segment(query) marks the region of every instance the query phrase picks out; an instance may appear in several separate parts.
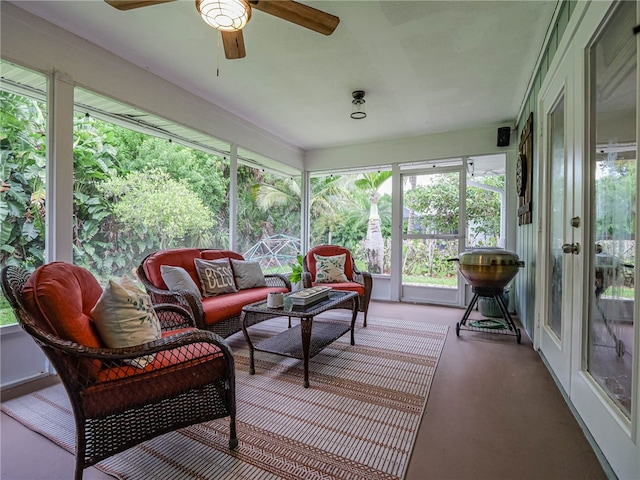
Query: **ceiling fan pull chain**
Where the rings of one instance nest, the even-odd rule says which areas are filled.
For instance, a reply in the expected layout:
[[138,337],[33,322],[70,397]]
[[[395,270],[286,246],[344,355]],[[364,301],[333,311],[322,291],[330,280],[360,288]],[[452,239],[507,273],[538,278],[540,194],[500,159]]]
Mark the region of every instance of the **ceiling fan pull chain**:
[[221,33],[219,30],[217,36],[216,34],[217,39],[216,52],[216,76],[219,77],[219,69],[220,51],[221,37]]

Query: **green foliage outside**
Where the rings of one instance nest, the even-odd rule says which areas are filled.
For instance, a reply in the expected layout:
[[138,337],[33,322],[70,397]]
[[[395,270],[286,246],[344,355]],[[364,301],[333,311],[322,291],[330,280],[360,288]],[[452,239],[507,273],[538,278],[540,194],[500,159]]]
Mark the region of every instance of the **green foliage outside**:
[[[219,213],[228,211],[228,166],[224,159],[81,115],[77,115],[74,126],[74,177],[73,206],[74,214],[73,237],[74,263],[90,269],[100,280],[131,273],[145,255],[158,249],[185,246],[227,247],[228,239],[228,215]],[[3,188],[0,216],[2,227],[0,235],[0,265],[19,265],[32,270],[43,263],[46,207],[45,203],[46,115],[43,104],[35,100],[5,92],[0,92],[1,115],[0,119],[1,173]]]
[[636,194],[636,159],[630,160],[618,159],[597,162],[595,200],[596,198],[596,235],[598,241],[611,240],[629,240],[634,236],[636,225],[636,209],[631,207],[635,206]]
[[46,144],[45,113],[41,104],[12,94],[0,92],[0,181],[2,181],[2,200],[0,204],[0,265],[11,264],[20,264],[32,269],[43,263],[45,206],[45,180],[44,175]]
[[[241,232],[238,236],[238,249],[243,253],[261,240],[277,234],[300,238],[301,212],[301,186],[299,177],[277,177],[266,173],[261,170],[241,165],[238,169],[238,213],[237,218],[238,226]],[[286,253],[294,255],[292,251]]]
[[612,296],[618,298],[633,298],[635,283],[632,266],[636,263],[635,253],[636,203],[636,186],[637,166],[635,157],[627,158],[623,155],[608,154],[597,160],[595,169],[596,181],[594,198],[595,210],[595,227],[596,243],[603,255],[612,255],[619,262],[628,266],[616,269],[612,284],[603,293],[603,297]]
[[[164,249],[177,244],[185,239],[193,239],[192,243],[205,245],[213,242],[211,234],[215,225],[213,214],[204,204],[201,198],[191,190],[186,182],[176,180],[158,169],[132,172],[123,177],[114,177],[100,185],[99,190],[107,198],[111,199],[111,212],[127,228],[131,230],[142,229],[146,235],[159,240],[159,247]],[[179,197],[180,202],[172,201]]]
[[16,321],[13,311],[10,306],[8,302],[3,295],[0,295],[0,326],[5,325],[13,324],[17,322]]
[[[92,271],[100,280],[131,273],[143,257],[157,249],[186,246],[226,248],[228,244],[229,166],[225,159],[78,114],[74,127],[74,223],[73,238],[74,262]],[[45,202],[46,112],[39,101],[0,91],[2,109],[0,118],[1,172],[5,186],[0,211],[3,226],[0,236],[0,265],[16,264],[32,269],[43,263],[46,208]],[[323,243],[343,245],[354,253],[358,269],[384,273],[390,272],[391,196],[379,192],[392,173],[386,171],[356,175],[335,175],[311,179],[311,241],[314,246]],[[237,223],[240,252],[245,251],[261,239],[276,234],[300,237],[301,179],[277,177],[255,168],[240,166],[238,170],[238,202]],[[423,213],[413,228],[455,232],[457,227],[457,183],[445,180],[430,188],[416,187],[408,192],[405,200],[410,208]],[[441,276],[447,283],[456,277],[452,265],[441,260],[449,245],[423,240],[412,246],[405,244],[404,274],[420,279],[426,276]],[[469,188],[468,212],[479,230],[489,239],[498,230],[499,202]]]
[[[636,263],[635,254],[636,202],[636,179],[637,171],[635,159],[627,159],[621,158],[611,159],[607,158],[596,162],[595,214],[596,242],[602,248],[602,253],[615,256],[620,262],[633,265]],[[624,282],[622,275],[617,275],[616,286],[619,290]],[[616,294],[624,297],[623,292]]]

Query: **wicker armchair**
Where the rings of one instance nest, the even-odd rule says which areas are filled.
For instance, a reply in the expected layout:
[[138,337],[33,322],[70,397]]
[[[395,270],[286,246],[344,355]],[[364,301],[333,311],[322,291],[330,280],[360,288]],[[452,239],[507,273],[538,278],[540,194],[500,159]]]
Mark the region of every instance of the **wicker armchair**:
[[[103,290],[93,276],[83,268],[60,262],[40,266],[32,275],[15,266],[4,267],[0,273],[2,289],[23,329],[37,342],[56,370],[71,402],[76,424],[76,456],[75,479],[82,479],[84,469],[104,459],[154,437],[190,425],[224,417],[230,418],[230,449],[237,447],[234,358],[225,341],[213,333],[196,329],[192,318],[184,308],[174,305],[156,306],[155,310],[162,324],[163,335],[161,339],[138,346],[123,348],[106,348],[95,343],[95,328],[88,314]],[[153,359],[143,368],[128,365],[125,360],[135,360],[141,357]],[[80,343],[76,340],[81,337],[87,340]]]
[[[356,266],[350,251],[344,247],[333,245],[321,245],[313,248],[307,253],[303,260],[303,273],[302,278],[303,288],[309,288],[316,285],[325,285],[337,290],[355,291],[359,293],[359,310],[364,313],[363,327],[367,327],[367,314],[371,296],[373,280],[370,272],[360,272]],[[322,283],[316,282],[316,263],[314,254],[325,256],[332,256],[346,254],[345,265],[345,272],[348,282],[338,283]]]

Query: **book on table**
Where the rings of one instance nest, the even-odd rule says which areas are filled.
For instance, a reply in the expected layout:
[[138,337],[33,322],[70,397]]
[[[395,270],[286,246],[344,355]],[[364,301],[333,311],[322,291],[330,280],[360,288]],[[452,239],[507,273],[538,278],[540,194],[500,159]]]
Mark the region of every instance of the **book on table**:
[[292,301],[293,308],[297,310],[300,309],[304,309],[316,304],[329,297],[330,287],[318,286],[297,291],[289,295],[289,297]]

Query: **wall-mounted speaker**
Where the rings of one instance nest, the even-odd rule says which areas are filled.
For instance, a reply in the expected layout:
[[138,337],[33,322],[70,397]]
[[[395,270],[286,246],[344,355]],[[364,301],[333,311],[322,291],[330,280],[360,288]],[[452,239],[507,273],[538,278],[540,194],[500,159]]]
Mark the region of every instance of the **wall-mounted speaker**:
[[497,146],[500,147],[504,147],[509,146],[510,142],[510,127],[500,127],[497,131]]

